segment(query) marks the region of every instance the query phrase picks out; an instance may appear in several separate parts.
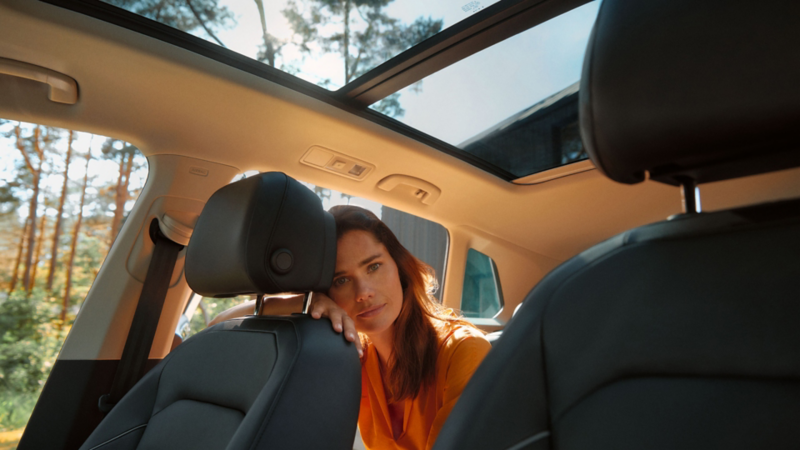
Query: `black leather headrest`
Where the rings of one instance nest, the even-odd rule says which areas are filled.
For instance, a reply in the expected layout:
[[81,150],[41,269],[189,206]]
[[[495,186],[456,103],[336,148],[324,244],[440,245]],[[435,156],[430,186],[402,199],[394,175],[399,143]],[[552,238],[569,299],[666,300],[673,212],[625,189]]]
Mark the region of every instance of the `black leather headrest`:
[[595,165],[613,180],[631,184],[643,181],[648,170],[652,179],[673,184],[688,176],[700,183],[800,166],[800,0],[772,0],[761,2],[738,0],[604,0],[587,49],[580,89],[580,123],[584,144]]
[[266,294],[318,290],[327,291],[333,278],[336,256],[336,236],[334,218],[322,208],[321,200],[309,189],[282,173],[270,172],[251,177],[225,186],[211,196],[197,222],[187,250],[185,271],[187,282],[194,292],[205,296],[224,297],[242,294]]

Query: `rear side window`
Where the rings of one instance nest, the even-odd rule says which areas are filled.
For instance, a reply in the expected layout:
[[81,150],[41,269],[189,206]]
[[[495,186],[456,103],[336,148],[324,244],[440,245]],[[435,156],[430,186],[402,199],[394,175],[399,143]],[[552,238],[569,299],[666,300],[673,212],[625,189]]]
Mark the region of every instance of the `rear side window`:
[[502,309],[504,304],[496,268],[494,261],[486,255],[474,249],[469,249],[468,253],[462,294],[461,309],[464,316],[468,318],[494,318]]
[[14,448],[26,424],[65,337],[113,242],[125,221],[147,178],[147,161],[137,148],[124,141],[77,131],[0,119],[0,433],[0,448]]
[[440,302],[449,236],[446,229],[439,224],[414,215],[397,210],[368,199],[353,196],[334,190],[314,185],[309,183],[301,182],[315,192],[321,198],[325,211],[336,205],[353,205],[362,207],[371,211],[389,227],[403,246],[407,249],[416,257],[433,268],[439,288],[434,295]]

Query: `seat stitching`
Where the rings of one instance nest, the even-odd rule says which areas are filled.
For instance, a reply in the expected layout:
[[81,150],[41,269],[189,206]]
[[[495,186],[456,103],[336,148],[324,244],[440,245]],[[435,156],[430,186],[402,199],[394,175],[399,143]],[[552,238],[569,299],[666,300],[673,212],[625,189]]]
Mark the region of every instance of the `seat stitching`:
[[149,420],[151,420],[157,416],[162,413],[171,406],[179,402],[183,401],[187,401],[205,404],[210,405],[216,407],[238,412],[244,416],[248,413],[237,408],[232,407],[208,401],[183,397],[184,398],[179,398],[163,407],[162,409],[152,415]]
[[118,439],[141,428],[147,427],[147,423],[145,423],[128,430],[108,440],[89,449],[89,450],[93,450],[97,449]]
[[521,441],[516,444],[512,446],[507,448],[506,450],[521,450],[526,446],[540,440],[550,436],[550,430],[545,430]]

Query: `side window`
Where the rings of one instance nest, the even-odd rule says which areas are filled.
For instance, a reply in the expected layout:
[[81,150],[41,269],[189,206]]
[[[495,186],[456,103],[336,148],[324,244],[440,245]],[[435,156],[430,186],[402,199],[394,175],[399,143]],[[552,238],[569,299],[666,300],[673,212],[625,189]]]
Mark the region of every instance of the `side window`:
[[0,120],[0,258],[0,395],[0,429],[7,439],[0,442],[0,448],[13,448],[26,424],[60,349],[109,249],[140,192],[147,177],[147,161],[137,148],[122,141],[92,134],[34,124]]
[[253,299],[253,296],[239,296],[228,298],[219,298],[205,297],[192,293],[176,328],[176,337],[181,341],[186,339],[190,336],[206,328],[213,319],[219,314],[233,307]]
[[501,311],[504,305],[499,279],[494,261],[486,255],[473,249],[469,249],[467,259],[464,282],[462,293],[461,309],[464,316],[468,318],[493,318]]
[[411,252],[414,256],[432,267],[439,287],[433,295],[441,302],[441,296],[449,236],[447,230],[439,224],[389,207],[373,201],[353,196],[330,189],[317,186],[307,183],[303,183],[315,192],[322,200],[325,211],[336,205],[356,205],[370,210],[388,226],[396,236],[402,245]]

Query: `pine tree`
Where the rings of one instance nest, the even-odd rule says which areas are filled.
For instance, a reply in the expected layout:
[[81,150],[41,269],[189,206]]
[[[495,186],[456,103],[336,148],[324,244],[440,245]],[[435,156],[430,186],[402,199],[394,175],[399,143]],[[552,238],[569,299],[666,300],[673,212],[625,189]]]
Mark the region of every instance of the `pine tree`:
[[[383,9],[394,0],[299,0],[290,0],[283,12],[297,38],[301,51],[311,54],[313,45],[319,48],[324,53],[340,53],[343,63],[343,75],[345,85],[391,58],[441,31],[444,21],[422,16],[409,25],[405,25],[398,20],[389,16]],[[399,94],[395,93],[381,100],[373,108],[385,114],[396,117],[402,117],[404,111],[398,102]],[[327,33],[323,31],[333,29],[337,31]],[[326,80],[319,84],[327,84],[331,80]]]
[[140,15],[160,22],[183,31],[190,32],[200,29],[209,37],[225,48],[224,44],[217,36],[214,29],[231,27],[235,22],[232,12],[226,7],[218,5],[218,0],[105,0],[109,3],[126,9]]
[[59,242],[63,220],[63,213],[68,191],[68,174],[71,161],[72,151],[72,145],[74,137],[74,131],[69,130],[67,153],[65,157],[65,166],[63,174],[64,178],[59,203],[56,220],[54,227],[51,252],[50,262],[46,286],[47,291],[52,290],[53,281],[58,259]]
[[62,302],[62,309],[60,315],[61,324],[66,323],[67,310],[68,310],[75,258],[81,225],[83,217],[83,208],[85,204],[86,194],[89,178],[89,164],[91,160],[91,149],[88,149],[86,155],[85,172],[80,200],[77,216],[72,235],[70,253],[67,266],[66,285],[64,295]]
[[14,264],[12,277],[10,283],[8,294],[10,296],[15,289],[18,281],[19,275],[19,267],[21,263],[26,241],[28,236],[31,219],[32,218],[28,217],[25,222],[25,224],[22,229],[22,233],[19,241],[16,258]]
[[102,147],[103,154],[110,158],[119,160],[119,173],[116,188],[114,195],[115,201],[115,209],[110,231],[108,242],[109,250],[119,232],[124,214],[125,206],[130,196],[129,189],[130,181],[130,177],[134,167],[134,158],[137,151],[137,148],[122,141],[111,139],[107,139]]
[[39,230],[39,235],[38,237],[32,265],[30,284],[27,288],[27,292],[30,293],[35,286],[36,278],[37,271],[40,259],[41,250],[43,243],[45,231],[46,221],[47,216],[43,213],[40,221]]
[[[18,123],[14,130],[14,135],[16,139],[16,146],[22,155],[26,166],[32,176],[32,193],[29,205],[29,219],[31,224],[27,238],[27,249],[23,274],[23,286],[27,291],[31,284],[31,269],[35,249],[36,235],[37,230],[36,223],[40,183],[44,159],[44,152],[41,143],[41,130],[39,126],[35,127],[33,137],[28,139],[22,138],[21,125]],[[34,164],[38,158],[38,165]]]

